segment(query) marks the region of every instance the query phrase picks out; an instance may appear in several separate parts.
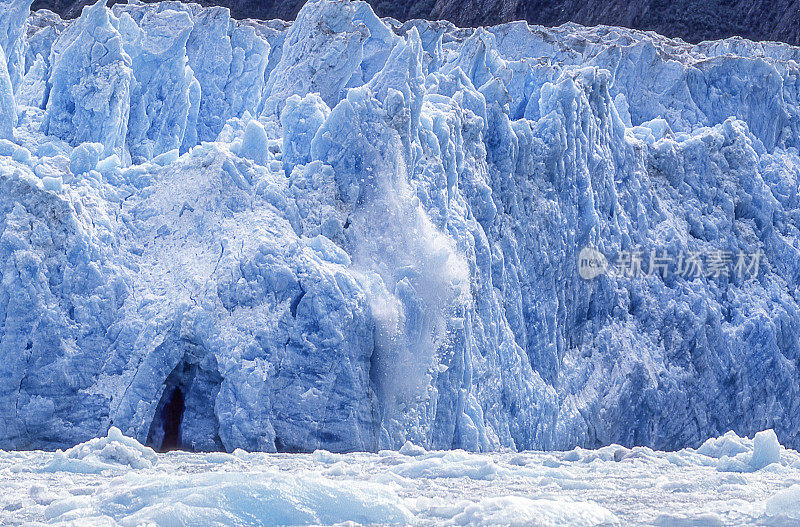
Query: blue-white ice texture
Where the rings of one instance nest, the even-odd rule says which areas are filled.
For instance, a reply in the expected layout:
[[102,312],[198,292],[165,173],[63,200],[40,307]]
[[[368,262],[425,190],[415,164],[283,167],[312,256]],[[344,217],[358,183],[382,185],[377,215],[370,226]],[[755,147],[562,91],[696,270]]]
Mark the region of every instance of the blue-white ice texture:
[[[89,6],[75,22],[41,11],[28,16],[28,0],[3,0],[0,18],[0,283],[0,448],[63,448],[106,433],[110,426],[158,448],[179,424],[179,446],[199,450],[372,450],[401,447],[407,439],[429,448],[474,450],[591,447],[613,443],[669,449],[692,446],[732,429],[742,436],[773,427],[783,445],[800,448],[800,154],[800,48],[734,39],[692,45],[633,30],[567,25],[550,29],[515,23],[484,29],[457,29],[445,23],[381,21],[364,2],[311,0],[293,23],[231,20],[227,10],[173,2]],[[765,260],[757,279],[605,276],[586,282],[577,275],[577,253],[588,244],[610,256],[625,250],[764,252]],[[174,415],[177,397],[184,402],[178,425]]]

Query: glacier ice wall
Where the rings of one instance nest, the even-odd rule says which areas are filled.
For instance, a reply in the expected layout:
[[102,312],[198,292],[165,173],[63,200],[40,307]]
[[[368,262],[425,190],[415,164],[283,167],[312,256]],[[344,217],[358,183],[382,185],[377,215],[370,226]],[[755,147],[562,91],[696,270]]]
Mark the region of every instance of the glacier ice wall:
[[[800,195],[800,49],[785,45],[732,39],[693,46],[650,33],[607,27],[531,27],[523,22],[473,30],[438,22],[379,20],[364,2],[311,0],[293,23],[231,20],[228,10],[174,2],[88,6],[77,21],[63,21],[45,10],[29,14],[27,0],[4,0],[0,20],[0,448],[67,447],[106,433],[111,425],[156,448],[288,451],[398,449],[407,440],[429,447],[478,450],[591,447],[612,443],[670,449],[693,445],[732,429],[742,435],[773,427],[784,445],[800,448]],[[764,254],[761,271],[751,277],[607,273],[588,281],[579,275],[578,254],[586,246],[611,258],[628,252]]]

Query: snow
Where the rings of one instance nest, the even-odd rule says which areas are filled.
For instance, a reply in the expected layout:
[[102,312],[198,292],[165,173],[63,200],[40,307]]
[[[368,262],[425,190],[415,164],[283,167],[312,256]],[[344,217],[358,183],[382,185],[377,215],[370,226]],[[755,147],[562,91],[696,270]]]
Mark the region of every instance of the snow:
[[[598,450],[580,449],[568,452],[471,453],[460,451],[418,451],[412,456],[393,451],[341,454],[318,450],[310,454],[271,454],[238,450],[233,454],[172,452],[158,455],[112,428],[107,435],[64,452],[0,452],[0,523],[7,525],[25,524],[124,525],[333,525],[346,523],[364,525],[540,525],[544,526],[701,525],[791,525],[799,519],[797,503],[800,490],[800,453],[786,449],[781,462],[770,469],[741,474],[721,472],[702,455],[690,449],[665,453],[640,446],[629,450],[615,444]],[[491,478],[473,468],[477,466],[496,466]],[[437,470],[418,471],[421,460]],[[747,440],[729,435],[728,440]]]
[[[400,468],[385,471],[387,481],[472,478],[487,482],[512,478],[516,472],[494,459],[462,453],[569,449],[556,464],[591,455],[600,463],[651,458],[644,447],[676,451],[715,477],[765,478],[788,467],[785,447],[800,448],[800,341],[800,153],[800,51],[792,46],[732,39],[695,45],[629,29],[567,25],[549,29],[518,23],[471,30],[423,20],[399,25],[378,19],[365,2],[311,0],[293,23],[232,20],[226,8],[168,2],[88,5],[79,19],[67,22],[46,11],[29,14],[28,0],[0,1],[0,63],[0,363],[0,449],[66,449],[105,434],[111,425],[155,450],[299,452],[406,451]],[[650,255],[763,255],[757,274],[633,275],[612,268],[636,251]],[[610,272],[583,279],[578,257],[586,247],[604,256]],[[506,502],[476,495],[467,518],[501,518]],[[522,496],[538,502],[529,506],[561,511],[560,496]],[[696,521],[665,509],[663,522]],[[575,515],[603,518],[603,513],[578,506]],[[347,475],[348,464],[340,459],[331,470]],[[429,452],[456,449],[451,458]]]

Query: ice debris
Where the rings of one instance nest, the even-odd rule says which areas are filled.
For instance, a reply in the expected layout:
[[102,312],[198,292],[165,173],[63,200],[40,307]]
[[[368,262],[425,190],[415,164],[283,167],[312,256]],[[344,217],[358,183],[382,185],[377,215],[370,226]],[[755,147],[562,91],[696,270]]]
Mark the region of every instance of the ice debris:
[[139,469],[151,468],[157,464],[158,460],[155,452],[132,438],[124,436],[118,428],[111,426],[106,437],[95,438],[64,451],[58,450],[54,453],[53,458],[45,467],[45,471],[57,471],[81,473],[99,473],[105,470],[119,470],[124,468]]

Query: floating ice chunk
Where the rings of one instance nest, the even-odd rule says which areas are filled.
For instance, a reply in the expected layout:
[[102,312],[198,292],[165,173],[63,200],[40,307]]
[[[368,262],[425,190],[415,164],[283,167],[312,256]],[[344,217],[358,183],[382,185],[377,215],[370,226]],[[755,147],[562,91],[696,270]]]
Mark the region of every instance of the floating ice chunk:
[[727,432],[724,436],[707,440],[697,451],[701,454],[718,459],[717,466],[718,470],[728,472],[749,472],[761,469],[773,463],[780,463],[782,448],[774,431],[770,429],[755,434],[755,439],[741,438],[731,431]]
[[781,446],[774,430],[771,429],[756,433],[753,442],[753,452],[751,461],[751,465],[754,470],[759,470],[773,463],[779,463],[781,460]]
[[337,462],[344,458],[342,455],[333,453],[329,451],[321,449],[316,449],[312,455],[312,459],[317,463],[332,464]]
[[208,452],[203,455],[203,459],[206,463],[213,464],[236,463],[241,461],[237,456],[224,452]]
[[51,87],[43,127],[45,132],[63,139],[74,146],[87,141],[103,143],[105,155],[115,154],[124,160],[126,152],[125,143],[130,103],[130,86],[132,78],[131,59],[123,50],[122,39],[116,28],[116,21],[104,4],[105,0],[99,0],[92,6],[85,8],[73,31],[63,33],[54,45],[62,50],[55,57],[49,82]]
[[90,143],[86,142],[73,149],[70,158],[70,169],[73,174],[77,175],[85,173],[96,168],[100,159],[100,156],[103,151],[103,145],[99,143]]
[[414,461],[405,463],[393,469],[394,472],[401,476],[413,478],[459,478],[464,477],[477,480],[491,480],[503,475],[507,474],[507,470],[499,465],[489,456],[471,455],[458,450],[450,452],[437,452]]
[[591,502],[575,502],[563,500],[533,499],[517,496],[502,496],[482,499],[478,502],[467,505],[463,511],[453,517],[452,522],[457,525],[501,525],[516,526],[539,525],[569,525],[574,527],[607,526],[621,525],[619,519],[606,508]]
[[776,516],[794,520],[800,520],[800,485],[795,484],[786,489],[779,491],[766,501],[766,513],[770,516]]
[[734,431],[729,431],[722,436],[715,438],[709,438],[698,448],[697,452],[704,455],[715,458],[721,458],[726,456],[732,457],[738,454],[747,452],[751,449],[746,445],[746,439],[740,438]]
[[400,449],[398,453],[410,456],[419,456],[428,453],[424,447],[416,445],[410,441],[406,441]]
[[267,135],[263,125],[256,120],[250,120],[245,129],[239,149],[239,154],[243,157],[250,159],[255,163],[261,165],[265,165],[269,158],[269,148]]
[[47,464],[43,470],[48,471],[60,471],[82,473],[99,473],[105,470],[126,468],[139,469],[153,468],[158,462],[157,454],[150,448],[142,445],[134,439],[123,435],[119,429],[113,426],[109,429],[107,437],[93,439],[62,452],[60,450],[55,453],[53,459]]

